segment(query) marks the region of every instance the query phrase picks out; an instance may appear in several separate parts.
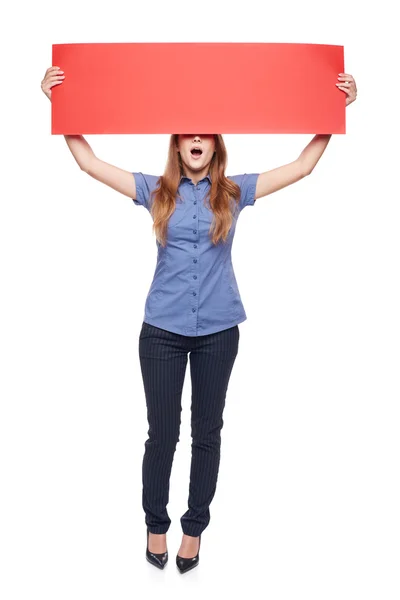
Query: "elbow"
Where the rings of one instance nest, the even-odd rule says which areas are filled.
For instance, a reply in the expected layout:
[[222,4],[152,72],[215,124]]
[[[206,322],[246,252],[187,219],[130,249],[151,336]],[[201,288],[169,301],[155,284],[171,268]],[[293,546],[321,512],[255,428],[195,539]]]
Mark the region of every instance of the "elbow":
[[84,157],[79,166],[80,166],[81,170],[82,171],[92,176],[92,175],[95,171],[95,162],[96,157],[88,156],[90,157]]
[[303,178],[311,174],[311,173],[313,169],[311,168],[300,159],[299,161],[300,171],[301,177]]
[[312,173],[313,169],[305,166],[304,168],[303,166],[302,172],[303,178],[310,175]]

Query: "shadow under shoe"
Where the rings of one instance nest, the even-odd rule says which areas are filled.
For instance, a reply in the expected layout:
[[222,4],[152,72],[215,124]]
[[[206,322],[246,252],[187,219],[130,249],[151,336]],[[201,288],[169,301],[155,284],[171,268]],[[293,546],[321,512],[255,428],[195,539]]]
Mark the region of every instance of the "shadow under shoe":
[[185,573],[190,570],[197,566],[199,563],[199,555],[201,540],[201,535],[200,533],[199,540],[199,548],[198,552],[196,556],[191,558],[186,558],[180,557],[177,553],[176,559],[176,563],[179,570],[181,574]]
[[164,553],[154,553],[149,550],[148,545],[149,536],[149,532],[147,529],[147,540],[146,555],[146,559],[153,565],[163,570],[168,560],[168,550]]

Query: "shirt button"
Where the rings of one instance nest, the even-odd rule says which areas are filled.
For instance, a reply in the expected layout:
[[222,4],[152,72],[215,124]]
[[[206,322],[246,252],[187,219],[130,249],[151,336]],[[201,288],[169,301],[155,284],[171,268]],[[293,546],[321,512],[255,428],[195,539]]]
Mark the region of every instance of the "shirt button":
[[193,296],[196,296],[196,292],[193,292]]
[[197,279],[197,276],[195,275],[194,274],[193,279]]
[[198,186],[195,188],[199,190],[200,188],[200,186]]
[[196,215],[193,215],[193,219],[197,218],[196,217]]
[[197,244],[194,244],[193,247],[196,248],[197,248]]
[[196,234],[197,232],[197,230],[193,230],[193,233]]
[[197,259],[193,259],[193,262],[196,263],[197,263]]
[[192,308],[192,312],[195,312],[197,310],[194,308]]
[[197,201],[194,201],[195,206],[197,203]]

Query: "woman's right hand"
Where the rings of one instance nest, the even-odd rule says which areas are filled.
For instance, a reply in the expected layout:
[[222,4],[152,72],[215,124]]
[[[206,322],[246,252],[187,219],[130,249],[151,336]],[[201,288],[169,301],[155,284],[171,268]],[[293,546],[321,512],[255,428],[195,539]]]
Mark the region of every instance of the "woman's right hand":
[[50,100],[51,102],[51,88],[55,85],[57,85],[63,82],[65,77],[64,72],[59,69],[61,68],[54,66],[47,69],[44,77],[41,83],[41,89]]

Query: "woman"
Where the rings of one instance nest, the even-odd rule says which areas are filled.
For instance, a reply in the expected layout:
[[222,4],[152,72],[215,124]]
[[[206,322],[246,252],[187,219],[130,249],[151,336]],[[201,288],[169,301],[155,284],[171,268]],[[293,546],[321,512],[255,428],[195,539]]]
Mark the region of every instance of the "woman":
[[[302,179],[311,173],[330,141],[331,134],[316,135],[295,161],[266,172],[225,177],[227,155],[222,135],[171,135],[167,164],[162,177],[122,170],[97,158],[84,138],[77,135],[66,135],[65,139],[80,168],[93,177],[132,199],[136,205],[144,206],[152,216],[158,251],[157,264],[153,281],[146,300],[145,312],[139,339],[139,353],[146,399],[149,428],[143,461],[143,506],[147,528],[146,559],[156,566],[163,569],[168,559],[166,534],[171,522],[166,509],[169,497],[169,482],[175,448],[179,437],[182,391],[189,352],[192,386],[191,422],[192,432],[192,454],[188,509],[181,519],[183,536],[175,562],[182,574],[198,565],[201,534],[210,522],[210,504],[215,494],[220,458],[221,433],[225,400],[229,380],[238,350],[239,334],[238,324],[247,319],[241,300],[231,261],[231,249],[238,215],[245,206],[254,204],[256,199],[272,193]],[[57,67],[49,67],[41,84],[43,91],[51,101],[51,88],[63,82],[66,75]],[[354,78],[347,74],[339,74],[337,87],[346,94],[346,107],[356,99],[357,91]]]

